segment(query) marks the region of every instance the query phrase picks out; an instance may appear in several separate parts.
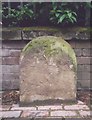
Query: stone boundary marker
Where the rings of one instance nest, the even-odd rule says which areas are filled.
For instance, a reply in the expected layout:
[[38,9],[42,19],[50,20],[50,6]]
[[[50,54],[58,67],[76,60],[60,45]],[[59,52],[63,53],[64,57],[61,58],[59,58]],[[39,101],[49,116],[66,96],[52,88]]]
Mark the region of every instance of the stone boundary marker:
[[91,120],[91,115],[92,111],[90,111],[90,108],[82,102],[80,101],[79,100],[77,104],[69,105],[68,104],[66,105],[63,104],[59,105],[42,106],[38,106],[26,107],[19,107],[19,105],[17,104],[10,106],[12,105],[3,105],[2,108],[0,106],[0,117],[4,118],[4,120],[36,120],[34,119],[39,120],[43,120],[41,119],[46,120]]
[[69,43],[65,41],[62,37],[48,36],[40,36],[42,37],[38,37],[29,42],[24,48],[21,53],[20,60],[20,102],[23,103],[39,102],[40,100],[48,102],[52,100],[70,100],[75,101],[76,99],[76,78],[77,80],[76,74],[77,66],[77,62],[74,50],[72,48]]

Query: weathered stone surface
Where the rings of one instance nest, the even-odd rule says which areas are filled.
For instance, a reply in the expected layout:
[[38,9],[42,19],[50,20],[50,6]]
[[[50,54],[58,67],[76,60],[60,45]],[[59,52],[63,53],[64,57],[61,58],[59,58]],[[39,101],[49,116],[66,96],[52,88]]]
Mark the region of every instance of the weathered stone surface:
[[13,110],[30,110],[31,111],[36,110],[36,107],[14,107],[10,109]]
[[31,41],[23,50],[21,55],[20,64],[20,81],[21,79],[20,86],[20,92],[21,90],[20,101],[23,102],[31,102],[39,100],[48,100],[53,99],[58,100],[56,99],[65,100],[75,100],[76,96],[76,72],[77,66],[75,54],[73,50],[69,44],[60,37],[46,36],[42,36],[44,37],[39,37]]
[[89,107],[86,105],[68,105],[70,106],[65,106],[64,109],[67,110],[83,110],[81,109],[85,110],[89,110]]
[[42,36],[46,36],[50,35],[57,36],[64,36],[62,37],[66,40],[70,40],[74,38],[75,39],[86,41],[88,41],[90,39],[90,35],[92,31],[92,29],[88,28],[75,27],[71,28],[63,29],[65,28],[61,29],[63,28],[48,27],[44,27],[40,26],[42,27],[30,27],[26,28],[28,27],[24,28],[8,28],[8,29],[6,28],[0,29],[0,32],[2,32],[2,36],[0,36],[0,40],[31,40],[35,37]]
[[3,29],[2,32],[2,40],[21,40],[22,39],[21,36],[21,31],[19,30],[7,29]]
[[79,112],[82,117],[89,116],[91,117],[92,115],[92,111],[84,111],[83,110],[79,111]]
[[22,115],[20,116],[23,117],[28,117],[32,118],[41,117],[48,117],[49,116],[49,112],[47,111],[33,111],[27,110],[29,111],[23,111]]
[[2,111],[4,112],[0,112],[0,117],[5,118],[18,118],[20,116],[21,112],[22,111]]
[[79,115],[74,111],[52,111],[51,114],[52,117],[62,117],[60,116],[65,117],[75,117]]

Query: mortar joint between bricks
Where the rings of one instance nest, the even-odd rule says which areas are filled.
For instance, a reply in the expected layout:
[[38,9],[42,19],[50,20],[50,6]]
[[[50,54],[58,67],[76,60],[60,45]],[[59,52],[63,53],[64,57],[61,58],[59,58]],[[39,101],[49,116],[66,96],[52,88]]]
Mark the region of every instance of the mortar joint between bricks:
[[65,105],[63,103],[62,108],[62,110],[66,110],[64,108]]
[[49,118],[51,115],[51,108],[49,108],[48,113]]
[[20,118],[22,116],[23,110],[22,109],[19,117]]
[[21,39],[23,42],[23,31],[21,29]]
[[76,111],[76,112],[79,118],[80,117],[82,116],[80,114],[79,111]]
[[12,108],[12,105],[9,109],[9,112]]
[[35,106],[36,110],[38,110],[38,106]]

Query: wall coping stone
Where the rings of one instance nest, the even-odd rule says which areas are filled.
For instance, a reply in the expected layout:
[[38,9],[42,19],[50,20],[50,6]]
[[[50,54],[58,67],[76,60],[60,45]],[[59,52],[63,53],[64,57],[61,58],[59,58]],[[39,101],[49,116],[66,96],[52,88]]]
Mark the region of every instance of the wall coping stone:
[[52,35],[61,37],[61,35],[63,39],[67,40],[71,40],[73,39],[78,40],[82,40],[82,41],[86,40],[90,40],[90,35],[92,31],[92,29],[91,28],[77,27],[67,28],[63,28],[47,27],[41,27],[37,26],[39,27],[33,27],[17,28],[18,27],[12,28],[3,28],[0,30],[2,33],[2,37],[0,37],[0,40],[19,40],[17,41],[22,40],[29,40],[29,41],[36,37],[41,36],[51,35],[50,36]]

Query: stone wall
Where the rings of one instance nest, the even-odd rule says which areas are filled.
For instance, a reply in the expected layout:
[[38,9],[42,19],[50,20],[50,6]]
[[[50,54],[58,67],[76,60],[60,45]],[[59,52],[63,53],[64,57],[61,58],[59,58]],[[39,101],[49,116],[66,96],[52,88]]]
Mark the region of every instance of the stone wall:
[[[70,32],[69,29],[67,31],[54,29],[55,30],[51,29],[50,28],[47,32],[47,28],[43,29],[37,29],[31,28],[33,29],[27,29],[24,33],[23,29],[17,30],[16,28],[16,31],[14,30],[13,29],[11,34],[11,30],[6,30],[3,29],[2,47],[2,55],[1,54],[0,56],[2,56],[2,81],[3,90],[19,89],[19,59],[21,51],[26,44],[34,37],[40,36],[43,35],[51,35],[60,36],[62,35],[65,40],[68,41],[73,48],[76,54],[78,63],[77,80],[77,88],[80,89],[89,89],[90,87],[90,83],[91,77],[90,79],[91,72],[92,72],[90,68],[91,68],[92,64],[90,60],[92,57],[92,55],[90,54],[92,51],[91,45],[92,43],[90,40],[90,37],[88,33],[84,27],[80,32],[80,29],[72,29]],[[13,31],[15,32],[13,35]],[[8,35],[9,37],[6,36]]]

